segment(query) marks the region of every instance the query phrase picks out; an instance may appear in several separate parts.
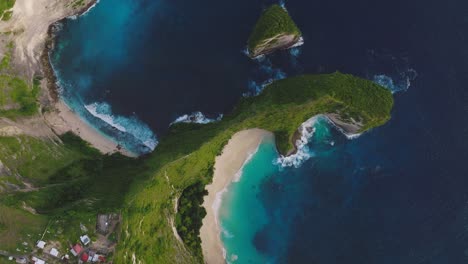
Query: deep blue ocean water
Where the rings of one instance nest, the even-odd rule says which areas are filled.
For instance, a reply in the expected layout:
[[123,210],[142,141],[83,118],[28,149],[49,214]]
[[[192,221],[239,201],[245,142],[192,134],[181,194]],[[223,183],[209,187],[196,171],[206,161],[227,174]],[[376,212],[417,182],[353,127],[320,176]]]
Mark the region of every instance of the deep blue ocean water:
[[[227,193],[221,209],[231,216],[221,221],[226,231],[223,238],[230,261],[233,253],[237,258],[236,263],[254,263],[268,261],[274,263],[390,263],[468,263],[468,147],[468,2],[455,0],[444,1],[378,1],[366,0],[346,1],[289,0],[284,3],[304,34],[305,44],[300,48],[276,53],[262,60],[252,61],[243,54],[247,37],[261,10],[274,1],[255,0],[223,1],[208,0],[201,2],[182,0],[101,0],[99,4],[85,16],[65,22],[51,59],[61,81],[65,101],[93,125],[135,152],[149,151],[156,144],[157,136],[163,136],[169,124],[181,115],[198,111],[212,117],[225,112],[245,93],[255,94],[269,80],[304,73],[346,72],[377,81],[396,91],[392,120],[352,141],[325,123],[321,123],[308,146],[314,155],[299,167],[283,168],[273,163],[277,157],[271,143],[265,142],[246,167],[240,181],[232,185]],[[249,220],[254,213],[262,213],[257,222]]]

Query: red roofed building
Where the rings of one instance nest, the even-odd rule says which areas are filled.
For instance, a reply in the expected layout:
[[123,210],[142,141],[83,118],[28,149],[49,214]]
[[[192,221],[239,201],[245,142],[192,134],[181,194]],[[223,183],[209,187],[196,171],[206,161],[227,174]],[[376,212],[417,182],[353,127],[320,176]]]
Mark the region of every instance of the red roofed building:
[[87,262],[89,258],[89,255],[86,253],[84,253],[81,255],[81,259],[83,262]]
[[80,254],[80,253],[83,249],[80,244],[75,244],[77,245],[73,246],[74,247],[70,250],[73,255],[76,256]]

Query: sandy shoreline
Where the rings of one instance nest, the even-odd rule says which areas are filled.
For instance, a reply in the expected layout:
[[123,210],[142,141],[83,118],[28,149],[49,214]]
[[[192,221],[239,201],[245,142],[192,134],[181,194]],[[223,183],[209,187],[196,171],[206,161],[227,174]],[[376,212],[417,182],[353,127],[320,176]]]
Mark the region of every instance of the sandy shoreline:
[[211,264],[217,264],[225,262],[223,254],[223,246],[220,237],[220,230],[216,219],[217,215],[216,211],[219,206],[219,196],[223,191],[233,180],[236,174],[241,168],[250,155],[254,153],[262,141],[267,138],[273,138],[273,134],[265,130],[257,129],[250,129],[236,133],[230,140],[223,150],[223,152],[220,156],[216,157],[215,166],[212,184],[205,186],[209,194],[205,196],[203,205],[207,211],[207,215],[203,220],[203,225],[200,231],[201,243],[203,255],[206,263]]
[[67,132],[72,132],[77,135],[103,153],[108,154],[119,152],[124,155],[131,157],[136,157],[136,155],[118,146],[119,145],[103,135],[98,131],[84,121],[60,99],[54,106],[55,111],[45,114],[44,117],[49,126],[56,134],[61,135]]
[[[105,154],[119,152],[127,156],[135,157],[136,155],[124,149],[91,126],[69,108],[64,102],[59,99],[56,83],[56,77],[49,60],[49,52],[55,45],[54,24],[72,16],[79,16],[84,14],[97,4],[98,0],[82,0],[80,6],[73,5],[74,0],[16,0],[13,10],[13,16],[8,22],[0,22],[0,32],[17,32],[13,34],[1,35],[3,43],[14,42],[14,48],[11,63],[17,74],[27,79],[31,79],[40,73],[45,77],[42,84],[43,92],[39,99],[42,108],[47,109],[44,114],[17,122],[1,119],[0,126],[4,135],[18,135],[22,134],[42,138],[57,139],[56,135],[61,135],[67,132],[72,132],[80,137]],[[0,44],[0,54],[5,53],[5,48]]]
[[54,110],[44,116],[47,123],[56,134],[61,135],[67,132],[72,132],[89,143],[95,148],[105,154],[110,154],[118,152],[126,156],[133,157],[137,157],[137,155],[128,151],[112,140],[101,133],[96,129],[90,125],[69,107],[64,101],[60,99],[58,92],[59,88],[57,85],[57,77],[49,59],[49,52],[54,49],[55,43],[55,37],[54,26],[61,21],[70,17],[77,17],[87,13],[98,3],[98,0],[88,0],[88,2],[85,6],[74,13],[64,17],[56,22],[49,24],[47,32],[47,36],[42,56],[42,65],[46,78],[47,82],[44,88],[48,90],[51,100],[52,107]]

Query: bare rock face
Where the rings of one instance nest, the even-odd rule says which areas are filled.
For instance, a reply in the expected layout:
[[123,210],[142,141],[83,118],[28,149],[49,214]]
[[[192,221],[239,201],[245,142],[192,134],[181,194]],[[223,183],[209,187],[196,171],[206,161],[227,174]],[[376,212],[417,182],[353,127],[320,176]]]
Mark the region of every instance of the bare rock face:
[[301,42],[301,37],[296,35],[290,34],[280,34],[276,36],[265,40],[260,44],[256,46],[254,50],[250,51],[250,56],[253,58],[271,53],[277,50],[288,49],[297,45]]
[[249,56],[253,58],[273,52],[277,50],[290,48],[302,44],[302,34],[290,16],[286,9],[278,5],[273,5],[264,11],[262,15],[255,26],[253,31],[250,36],[248,42],[248,48]]

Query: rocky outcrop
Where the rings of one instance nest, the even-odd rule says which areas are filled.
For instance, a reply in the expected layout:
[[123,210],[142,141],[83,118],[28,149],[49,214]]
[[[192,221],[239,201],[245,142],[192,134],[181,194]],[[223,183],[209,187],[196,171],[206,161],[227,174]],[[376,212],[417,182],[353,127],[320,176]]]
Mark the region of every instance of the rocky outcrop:
[[290,48],[302,44],[302,38],[298,35],[282,33],[270,38],[264,40],[253,49],[249,51],[249,55],[253,58],[264,55],[272,53],[277,50],[289,49]]
[[303,44],[302,34],[301,32],[294,22],[285,8],[278,5],[273,5],[263,12],[249,38],[248,43],[248,52],[250,57],[254,58],[263,55],[271,53],[277,50],[290,48],[299,45]]

